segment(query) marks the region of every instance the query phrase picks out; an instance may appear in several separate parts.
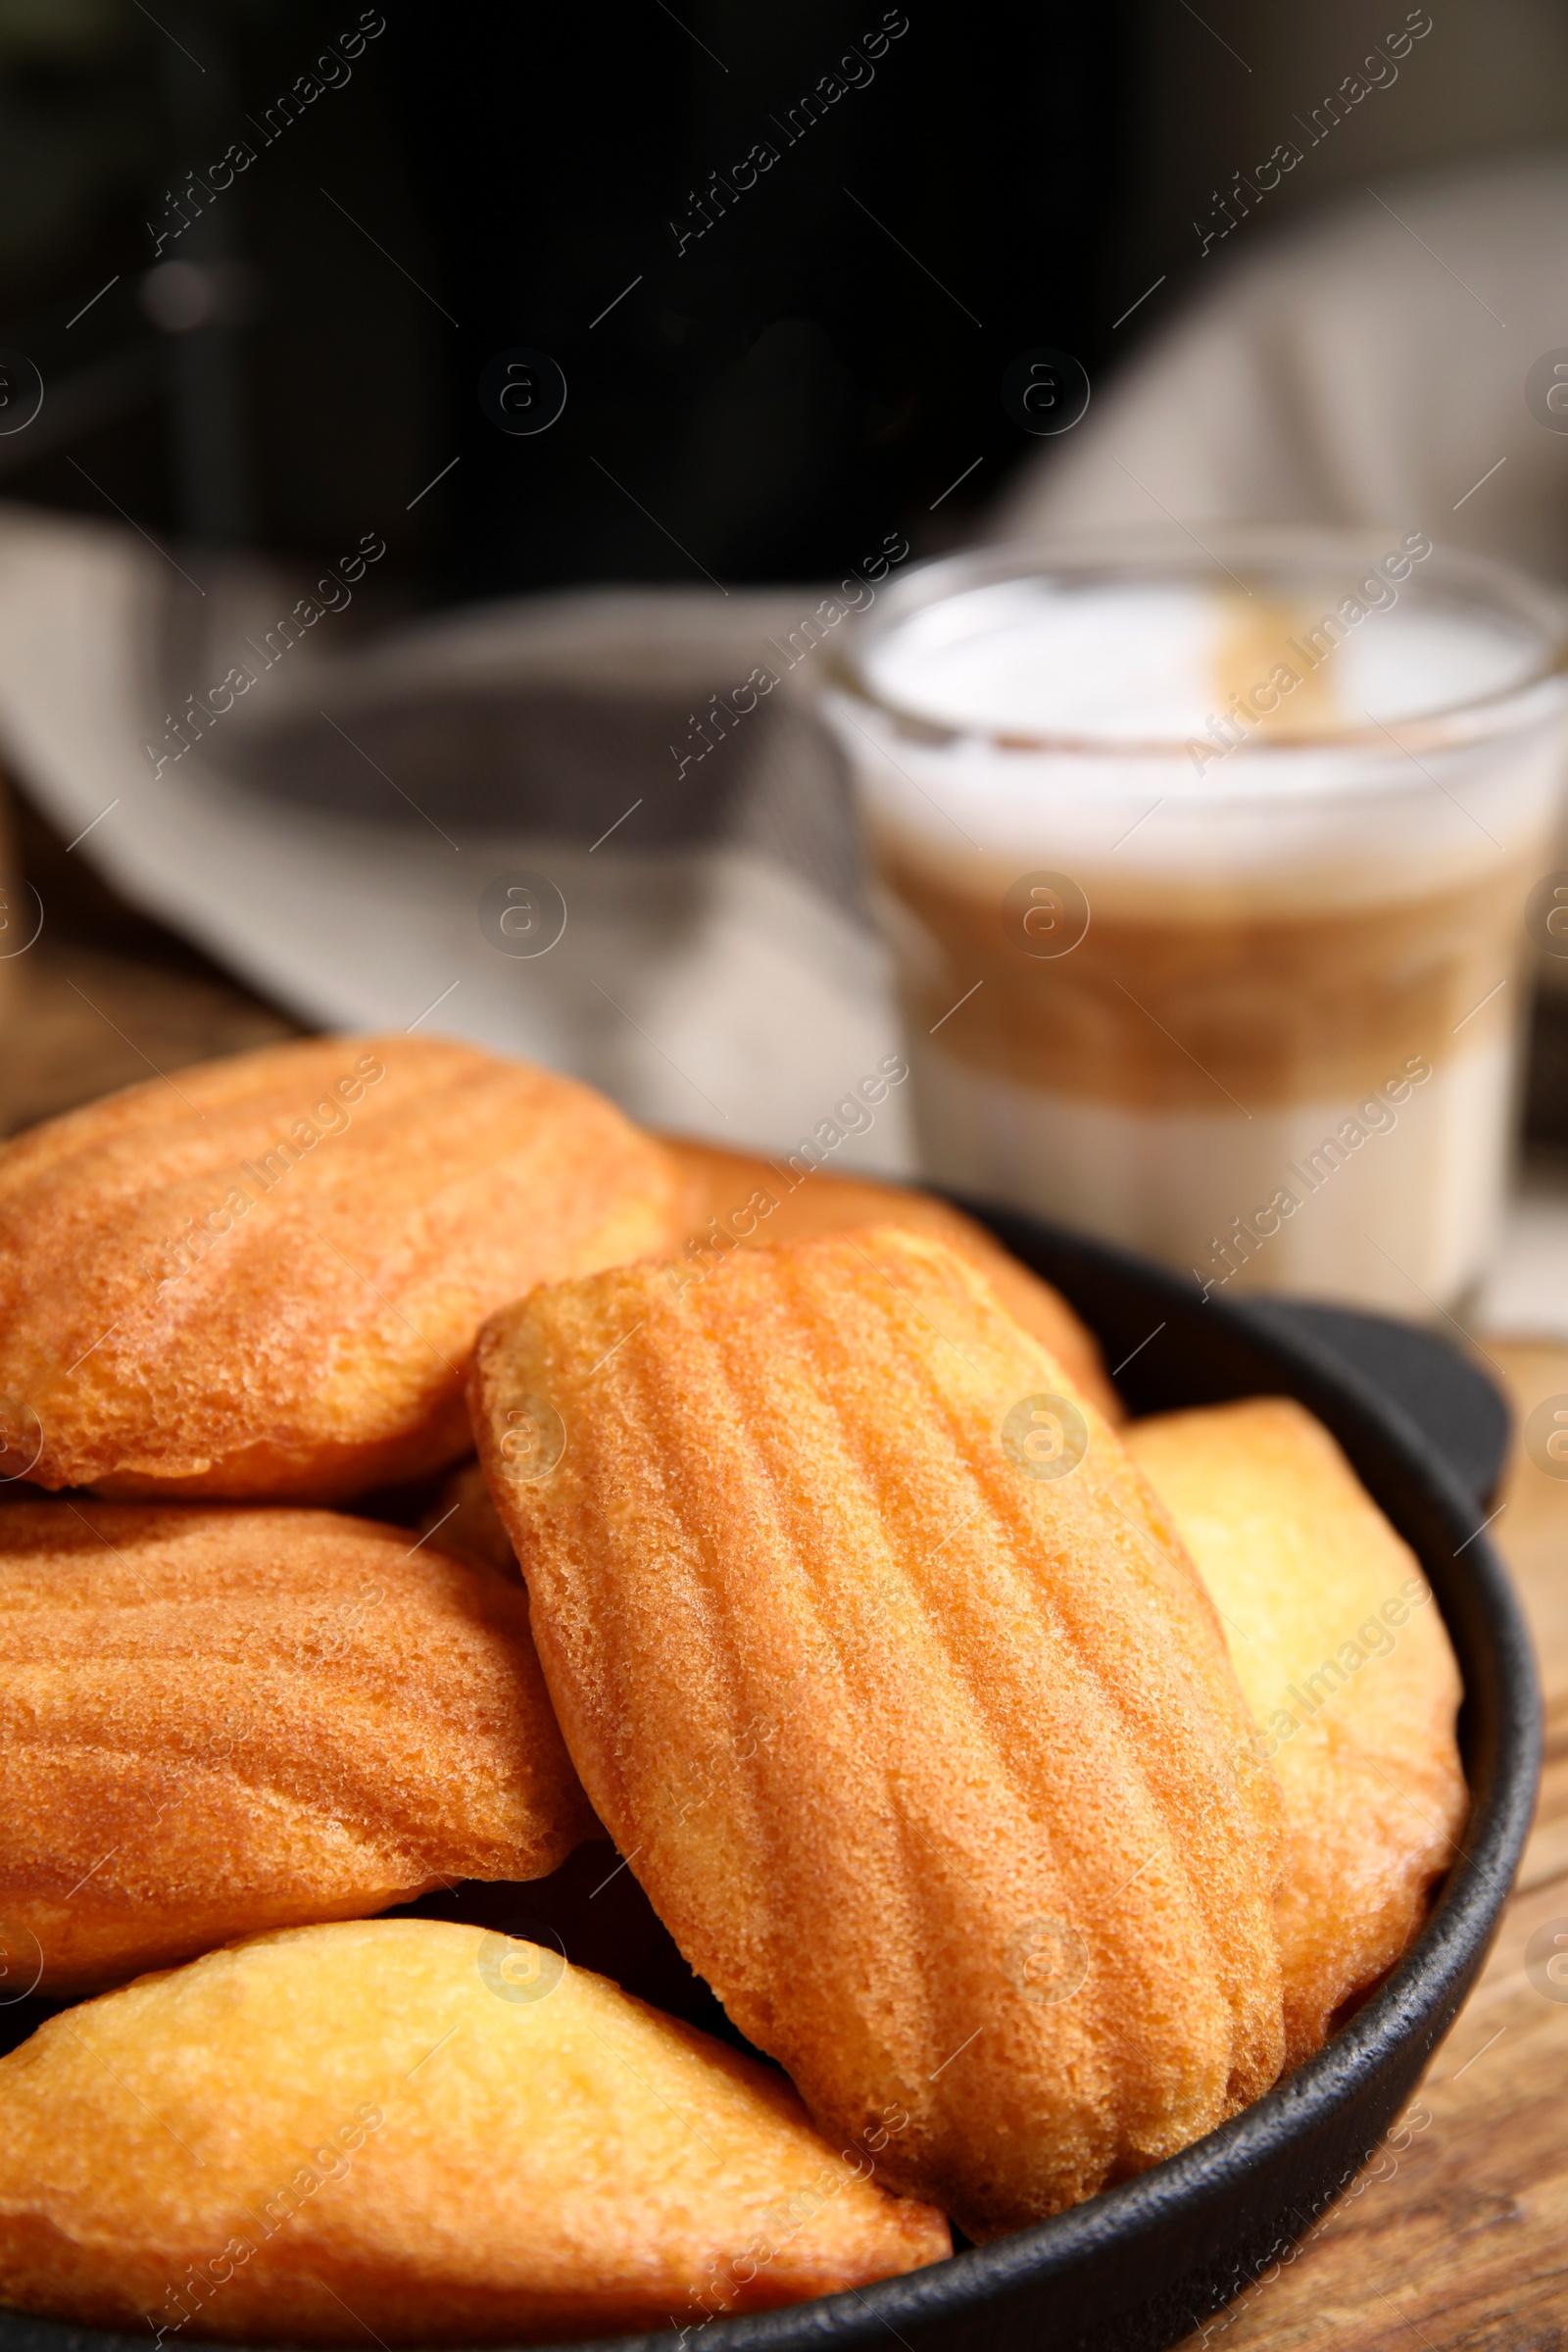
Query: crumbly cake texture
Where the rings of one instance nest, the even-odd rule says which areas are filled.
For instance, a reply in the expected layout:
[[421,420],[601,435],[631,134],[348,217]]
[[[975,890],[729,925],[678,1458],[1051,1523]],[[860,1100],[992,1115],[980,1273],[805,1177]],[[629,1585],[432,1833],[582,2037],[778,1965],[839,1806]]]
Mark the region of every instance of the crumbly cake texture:
[[1287,1825],[1287,1865],[1276,1902],[1291,2063],[1321,2047],[1343,2006],[1360,1998],[1398,1958],[1426,1916],[1433,1885],[1455,1861],[1469,1801],[1453,1729],[1462,1686],[1446,1629],[1416,1559],[1362,1488],[1328,1431],[1292,1399],[1257,1398],[1135,1422],[1125,1433],[1128,1447],[1167,1505],[1225,1620],[1235,1667],[1280,1780]]
[[667,1153],[588,1087],[451,1041],[402,1035],[288,1043],[154,1079],[42,1125],[0,1149],[0,1419],[7,1474],[110,1493],[330,1501],[441,1467],[469,1449],[462,1394],[466,1360],[482,1316],[534,1285],[672,1247],[687,1223],[688,1186]]
[[831,1231],[878,1224],[926,1233],[946,1242],[979,1269],[1017,1322],[1045,1346],[1111,1423],[1120,1423],[1124,1410],[1106,1375],[1097,1341],[1059,1293],[1010,1254],[984,1227],[933,1194],[915,1188],[822,1172],[680,1138],[663,1138],[697,1188],[702,1207],[686,1246],[690,1263],[715,1262],[733,1247],[780,1246],[818,1237]]
[[405,1920],[318,1926],[250,1939],[50,2020],[0,2064],[0,2299],[81,2324],[200,2341],[428,2345],[546,2341],[684,2326],[859,2286],[941,2259],[952,2247],[942,2216],[885,2191],[872,2155],[844,2156],[817,2136],[784,2079],[535,1944],[457,1924]]
[[885,2177],[984,2238],[1051,2214],[1184,2146],[1267,2088],[1283,2059],[1281,1986],[1271,1902],[1280,1829],[1279,1793],[1229,1662],[1218,1619],[1166,1515],[1098,1411],[956,1250],[909,1232],[876,1227],[781,1249],[738,1251],[701,1283],[681,1264],[621,1269],[541,1291],[488,1322],[476,1352],[472,1414],[487,1477],[523,1567],[538,1651],[567,1744],[597,1810],[683,1951],[745,2034],[784,2065],[824,2132],[859,2139],[891,2111],[908,2118],[884,2154]]
[[568,1759],[538,1669],[521,1590],[479,1561],[456,1557],[406,1531],[318,1510],[83,1501],[0,1506],[0,1903],[14,1979],[38,1969],[46,1992],[103,1985],[264,1928],[370,1913],[452,1878],[517,1880],[545,1875],[598,1829]]

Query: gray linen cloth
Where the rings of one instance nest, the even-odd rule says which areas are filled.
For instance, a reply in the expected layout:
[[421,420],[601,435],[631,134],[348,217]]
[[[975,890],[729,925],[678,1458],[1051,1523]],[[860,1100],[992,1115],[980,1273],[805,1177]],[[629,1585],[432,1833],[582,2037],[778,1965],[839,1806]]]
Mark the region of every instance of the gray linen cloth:
[[308,1022],[443,1030],[578,1072],[651,1123],[782,1149],[836,1123],[846,1156],[864,1168],[907,1166],[906,1120],[901,1097],[832,1115],[900,1042],[882,956],[869,922],[844,763],[812,711],[812,681],[836,621],[805,630],[818,592],[608,591],[521,601],[432,619],[352,648],[342,627],[359,554],[315,583],[181,550],[177,564],[130,532],[13,508],[0,511],[0,746],[13,772],[58,826],[122,889]]
[[[0,752],[55,823],[126,893],[309,1022],[442,1029],[580,1072],[650,1122],[778,1149],[834,1126],[833,1110],[900,1041],[886,964],[869,921],[845,765],[812,710],[835,622],[805,652],[819,591],[604,590],[466,610],[354,647],[341,612],[380,539],[375,529],[318,584],[240,561],[157,549],[131,530],[0,508]],[[1153,336],[1076,430],[1042,449],[993,521],[997,537],[1176,517],[1410,523],[1560,572],[1568,571],[1568,440],[1526,403],[1528,370],[1567,335],[1568,164],[1549,155],[1359,195],[1280,235],[1260,216],[1205,259],[1196,299]],[[864,1168],[908,1168],[906,1102],[898,1089],[841,1152]],[[515,953],[549,934],[559,898],[565,927],[542,955]],[[754,670],[779,681],[743,705]]]

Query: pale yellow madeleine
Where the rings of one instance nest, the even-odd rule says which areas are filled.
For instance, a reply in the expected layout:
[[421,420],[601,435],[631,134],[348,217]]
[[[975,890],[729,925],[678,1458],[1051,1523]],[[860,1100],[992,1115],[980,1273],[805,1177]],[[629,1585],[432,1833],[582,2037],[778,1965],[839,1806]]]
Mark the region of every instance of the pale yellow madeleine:
[[63,2320],[200,2342],[428,2345],[542,2341],[684,2326],[854,2287],[941,2259],[952,2243],[942,2216],[884,2191],[871,2153],[843,2157],[818,2137],[783,2079],[536,1945],[468,1927],[402,1919],[297,1929],[234,1945],[60,2015],[0,2064],[0,2300]]
[[1320,2046],[1339,2008],[1366,1991],[1398,1957],[1424,1917],[1433,1884],[1454,1861],[1469,1801],[1453,1734],[1461,1682],[1444,1624],[1414,1556],[1371,1500],[1326,1429],[1290,1399],[1258,1398],[1132,1423],[1123,1437],[1170,1511],[1226,1622],[1233,1661],[1280,1779],[1288,1828],[1287,1864],[1276,1902],[1292,2062]]
[[442,1541],[485,1561],[511,1579],[518,1578],[517,1560],[476,1460],[461,1464],[444,1481],[421,1525],[423,1532],[438,1533]]

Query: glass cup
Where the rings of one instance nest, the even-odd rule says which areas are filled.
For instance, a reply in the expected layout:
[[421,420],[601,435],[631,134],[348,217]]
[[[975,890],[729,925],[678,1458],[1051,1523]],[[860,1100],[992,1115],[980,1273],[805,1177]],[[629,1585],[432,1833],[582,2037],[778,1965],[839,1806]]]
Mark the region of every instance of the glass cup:
[[1191,1268],[1203,1293],[1265,1287],[1418,1315],[1452,1308],[1483,1272],[1507,1184],[1525,999],[1528,897],[1546,869],[1565,769],[1565,615],[1559,599],[1505,569],[1395,528],[1369,535],[1260,529],[985,552],[921,566],[890,586],[836,662],[826,714],[850,757],[906,1027],[923,1173],[942,1185],[1030,1209]]

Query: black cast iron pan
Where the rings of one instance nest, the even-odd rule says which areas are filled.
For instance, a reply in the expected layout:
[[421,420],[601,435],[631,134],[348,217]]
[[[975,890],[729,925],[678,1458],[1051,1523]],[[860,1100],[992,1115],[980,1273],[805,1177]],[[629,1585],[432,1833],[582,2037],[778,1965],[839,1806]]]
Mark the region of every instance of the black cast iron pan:
[[[1509,1890],[1532,1817],[1539,1761],[1539,1701],[1530,1641],[1501,1563],[1481,1527],[1499,1468],[1507,1419],[1491,1387],[1441,1342],[1386,1321],[1277,1301],[1201,1302],[1188,1283],[1137,1257],[1016,1214],[967,1203],[1022,1260],[1059,1288],[1094,1329],[1132,1411],[1142,1413],[1263,1393],[1294,1396],[1332,1430],[1370,1492],[1417,1554],[1447,1623],[1466,1686],[1459,1732],[1474,1803],[1458,1856],[1423,1933],[1392,1977],[1311,2062],[1239,2117],[1171,2160],[1042,2226],[873,2287],[686,2331],[709,2352],[1163,2352],[1278,2260],[1345,2187],[1400,2113],[1481,1969]],[[0,2312],[0,2352],[129,2352],[146,2341]],[[676,2335],[614,2339],[606,2352],[675,2352]]]

